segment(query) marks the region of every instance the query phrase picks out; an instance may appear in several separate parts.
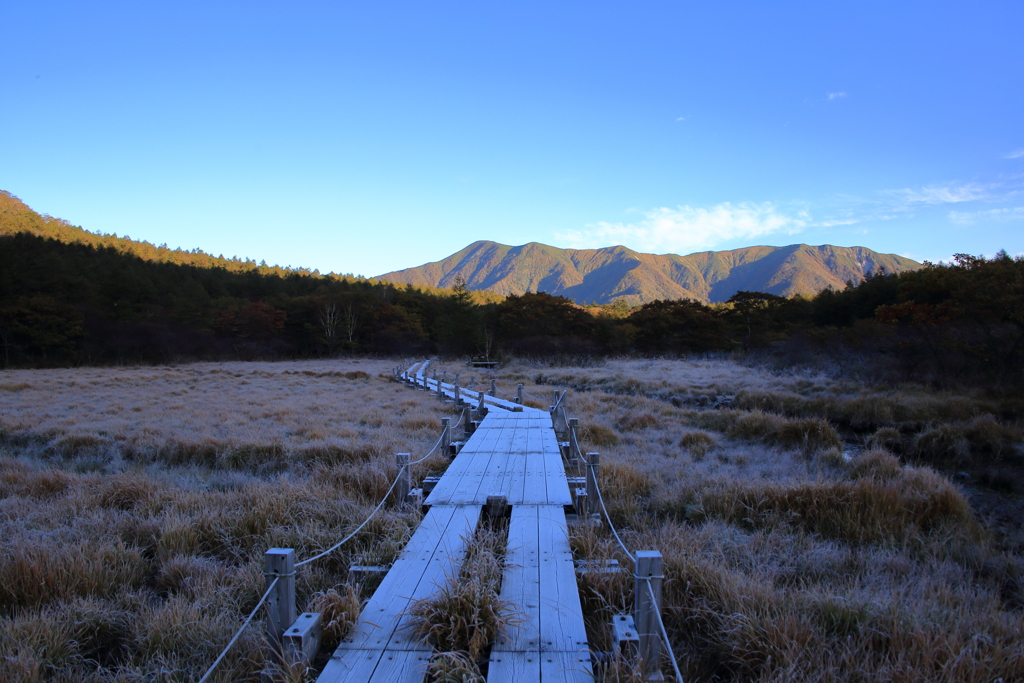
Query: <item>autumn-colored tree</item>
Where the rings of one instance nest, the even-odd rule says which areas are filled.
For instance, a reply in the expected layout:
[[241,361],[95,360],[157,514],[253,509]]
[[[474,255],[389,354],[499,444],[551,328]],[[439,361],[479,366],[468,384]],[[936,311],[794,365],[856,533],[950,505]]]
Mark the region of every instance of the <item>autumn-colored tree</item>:
[[636,328],[636,345],[639,350],[651,353],[672,353],[703,352],[727,347],[726,327],[709,306],[688,299],[674,300],[658,300],[645,304],[631,314],[626,320]]

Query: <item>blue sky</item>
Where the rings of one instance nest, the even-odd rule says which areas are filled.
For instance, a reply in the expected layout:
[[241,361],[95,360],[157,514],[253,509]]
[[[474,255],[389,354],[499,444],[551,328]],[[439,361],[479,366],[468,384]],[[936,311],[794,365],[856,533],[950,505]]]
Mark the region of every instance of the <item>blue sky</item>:
[[6,2],[0,46],[0,185],[37,209],[91,230],[287,265],[372,275],[443,258],[477,239],[585,248],[622,244],[639,251],[681,254],[762,244],[829,243],[939,261],[959,252],[1024,251],[1024,2],[419,2],[294,2],[54,3]]

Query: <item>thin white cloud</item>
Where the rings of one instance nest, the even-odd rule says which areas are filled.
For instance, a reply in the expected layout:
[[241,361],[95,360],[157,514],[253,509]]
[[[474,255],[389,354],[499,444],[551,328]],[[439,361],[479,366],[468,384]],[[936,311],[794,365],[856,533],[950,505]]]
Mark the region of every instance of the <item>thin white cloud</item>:
[[710,207],[679,206],[674,208],[665,207],[644,211],[642,220],[630,223],[614,223],[602,222],[586,226],[585,230],[569,231],[556,235],[560,242],[576,248],[592,248],[620,244],[645,252],[684,254],[713,248],[731,240],[742,239],[746,240],[771,234],[795,234],[809,225],[811,217],[803,211],[792,214],[783,213],[773,202],[757,203],[745,202],[735,204],[727,202]]
[[1003,158],[1010,159],[1015,159],[1024,157],[1024,148],[1023,148],[1007,153]]
[[684,117],[678,117],[674,120],[677,122],[681,122],[686,120],[686,118]]
[[989,188],[976,183],[932,185],[915,189],[907,188],[883,192],[906,208],[917,205],[932,205],[952,203],[959,203],[987,199],[990,195]]
[[847,92],[830,92],[827,97],[829,101],[833,100],[847,97]]
[[1024,207],[1015,207],[1011,208],[1003,208],[972,212],[965,212],[951,211],[949,217],[952,222],[963,225],[973,225],[980,221],[1008,222],[1018,220],[1024,220]]

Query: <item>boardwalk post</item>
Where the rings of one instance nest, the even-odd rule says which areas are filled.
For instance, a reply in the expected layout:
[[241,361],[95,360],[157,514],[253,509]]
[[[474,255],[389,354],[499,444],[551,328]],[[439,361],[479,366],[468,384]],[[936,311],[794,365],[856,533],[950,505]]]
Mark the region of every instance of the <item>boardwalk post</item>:
[[460,394],[460,390],[457,379],[454,385],[454,403],[455,407],[460,407],[461,401]]
[[579,448],[577,432],[579,422],[578,418],[570,418],[568,421],[569,451],[565,458],[571,463],[577,463],[578,455],[581,449]]
[[443,371],[443,376],[442,381],[443,383],[447,383],[447,370]]
[[517,388],[517,397],[515,401],[517,404],[522,405],[523,403],[523,385],[518,383]]
[[598,490],[598,481],[600,457],[599,453],[594,452],[592,453],[587,453],[586,478],[587,502],[588,514],[600,513],[600,504]]
[[[662,554],[658,551],[637,551],[635,559],[635,593],[634,600],[635,608],[634,621],[640,640],[639,654],[643,663],[645,676],[651,678],[660,672],[662,647],[658,623],[658,615],[661,611],[662,593]],[[655,596],[653,602],[648,587],[649,582]]]
[[441,446],[443,454],[450,456],[451,434],[451,418],[441,418],[442,427]]
[[409,465],[411,453],[397,453],[397,464],[399,469],[398,480],[396,491],[399,506],[404,506],[407,502],[409,493],[412,487],[411,466]]
[[490,383],[491,385],[489,393],[492,397],[496,397],[497,395],[496,380],[492,379],[491,379]]
[[478,393],[478,400],[477,413],[478,419],[482,419],[487,413],[487,409],[485,405],[485,395],[482,391]]
[[464,428],[464,436],[467,440],[472,433],[471,417],[472,411],[471,406],[467,405],[463,407],[462,420]]
[[280,657],[282,653],[282,634],[296,620],[294,550],[290,548],[271,548],[264,555],[264,572],[267,589],[276,578],[277,582],[267,599],[267,616],[266,633],[268,642],[276,656]]

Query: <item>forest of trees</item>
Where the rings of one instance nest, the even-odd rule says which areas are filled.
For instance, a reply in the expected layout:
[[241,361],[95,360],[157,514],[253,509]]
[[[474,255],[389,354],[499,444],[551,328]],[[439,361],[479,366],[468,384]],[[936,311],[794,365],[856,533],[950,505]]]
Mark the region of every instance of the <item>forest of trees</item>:
[[1024,260],[1001,253],[991,259],[958,255],[952,265],[927,265],[920,270],[898,274],[879,273],[840,291],[826,290],[811,299],[782,297],[756,292],[738,292],[725,303],[708,306],[691,300],[654,301],[634,309],[621,305],[580,307],[565,298],[536,292],[500,299],[458,286],[453,290],[428,290],[286,268],[169,249],[114,236],[100,236],[35,213],[6,193],[0,199],[0,363],[3,367],[183,361],[201,359],[310,357],[344,353],[467,356],[531,356],[568,359],[613,354],[667,355],[732,351],[770,354],[796,363],[816,358],[899,378],[942,383],[985,382],[1017,387],[1024,374]]

